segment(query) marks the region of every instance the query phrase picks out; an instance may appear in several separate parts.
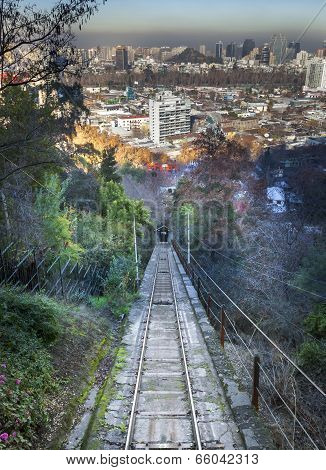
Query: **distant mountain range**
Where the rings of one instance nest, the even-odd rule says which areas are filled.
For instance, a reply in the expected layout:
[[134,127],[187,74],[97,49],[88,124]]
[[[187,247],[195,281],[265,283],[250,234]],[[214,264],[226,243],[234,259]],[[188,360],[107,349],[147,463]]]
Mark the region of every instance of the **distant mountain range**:
[[215,59],[212,57],[208,57],[194,49],[195,48],[186,48],[184,51],[168,60],[169,63],[200,63],[198,64],[206,63],[210,64],[215,62]]

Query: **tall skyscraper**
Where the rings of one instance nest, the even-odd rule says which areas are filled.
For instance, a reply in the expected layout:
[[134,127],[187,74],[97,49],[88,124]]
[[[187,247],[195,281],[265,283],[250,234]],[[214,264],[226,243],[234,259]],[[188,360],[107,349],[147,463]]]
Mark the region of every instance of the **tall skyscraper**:
[[300,52],[301,52],[301,43],[299,42],[295,42],[294,45],[294,47],[296,55]]
[[268,65],[270,64],[271,50],[270,45],[267,43],[265,43],[261,50],[260,55],[260,61],[262,65]]
[[255,47],[255,41],[252,39],[246,39],[244,42],[242,50],[242,57],[245,57],[250,54],[250,53]]
[[316,58],[311,61],[308,64],[306,78],[305,87],[309,89],[314,89],[326,92],[326,59],[316,59]]
[[316,57],[321,58],[325,58],[326,56],[326,43],[324,48],[317,49],[316,53]]
[[289,61],[295,59],[297,55],[301,50],[301,46],[299,42],[290,41],[287,47],[285,58],[285,61]]
[[275,65],[279,65],[283,64],[286,58],[286,51],[288,43],[287,38],[281,33],[276,35],[275,34],[272,38],[271,51],[273,53],[275,60]]
[[233,58],[237,57],[236,56],[236,44],[233,42],[228,45],[227,44],[226,51],[226,57]]
[[128,68],[128,50],[126,46],[117,46],[116,49],[116,66],[117,70],[127,70]]
[[200,53],[206,56],[206,45],[200,45],[199,50]]
[[218,41],[220,42],[216,43],[216,53],[215,55],[217,64],[218,63],[222,63],[223,59],[223,43],[222,41]]
[[191,118],[190,120],[191,105],[190,101],[187,99],[175,96],[169,91],[165,91],[157,94],[154,99],[149,100],[150,132],[151,140],[157,144],[162,144],[168,136],[183,134],[188,134],[191,130]]
[[236,44],[235,51],[235,55],[236,59],[240,59],[242,58],[243,48],[243,44]]

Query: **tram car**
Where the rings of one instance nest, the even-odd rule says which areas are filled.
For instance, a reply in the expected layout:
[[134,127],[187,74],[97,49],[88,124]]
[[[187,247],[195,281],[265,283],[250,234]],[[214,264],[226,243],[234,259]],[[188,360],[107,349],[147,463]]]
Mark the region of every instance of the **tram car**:
[[158,238],[159,236],[159,241],[163,243],[167,243],[168,242],[169,234],[169,230],[167,226],[165,225],[163,225],[157,228]]

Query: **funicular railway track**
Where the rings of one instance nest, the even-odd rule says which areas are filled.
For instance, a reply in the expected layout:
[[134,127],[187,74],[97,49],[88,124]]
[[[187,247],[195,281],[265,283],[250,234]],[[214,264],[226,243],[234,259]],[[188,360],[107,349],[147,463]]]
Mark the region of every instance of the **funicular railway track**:
[[136,383],[125,448],[130,449],[202,449],[201,442],[195,410],[182,333],[180,316],[177,303],[170,259],[171,253],[168,243],[161,243],[159,247],[159,253],[150,301],[148,309]]

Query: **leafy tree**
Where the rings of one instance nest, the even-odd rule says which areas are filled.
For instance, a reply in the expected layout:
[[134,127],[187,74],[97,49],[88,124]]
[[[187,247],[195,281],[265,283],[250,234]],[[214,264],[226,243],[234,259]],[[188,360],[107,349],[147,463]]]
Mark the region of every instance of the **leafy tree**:
[[314,309],[312,313],[307,317],[304,323],[306,328],[307,332],[319,339],[326,339],[326,302],[321,304],[317,304]]
[[295,278],[295,283],[299,286],[309,291],[315,292],[323,296],[325,292],[326,274],[326,254],[324,244],[320,244],[311,249],[310,251],[302,260],[301,266]]
[[81,147],[85,145],[92,145],[94,149],[100,153],[107,149],[112,148],[117,148],[121,143],[121,139],[117,136],[109,136],[105,132],[101,133],[96,127],[86,125],[84,126],[77,125],[75,129],[75,133],[72,138],[72,141],[77,147]]
[[67,258],[78,259],[83,251],[81,246],[74,242],[74,223],[75,213],[70,209],[64,207],[64,198],[65,186],[61,185],[58,176],[52,175],[47,179],[46,186],[38,191],[36,196],[35,205],[36,210],[41,220],[43,240],[46,247],[50,247],[54,253],[58,254]]
[[[0,100],[0,136],[1,170],[2,180],[6,179],[18,171],[22,168],[48,164],[54,165],[59,164],[62,156],[55,145],[59,138],[58,134],[62,132],[61,122],[56,118],[55,113],[56,105],[52,102],[48,102],[46,106],[37,106],[36,97],[34,93],[21,88],[9,89],[2,93]],[[32,174],[37,174],[38,168],[30,170]],[[51,168],[47,166],[47,172]]]
[[114,181],[109,181],[102,184],[100,190],[100,199],[102,210],[102,217],[105,218],[106,231],[107,235],[113,238],[116,244],[115,247],[117,252],[127,253],[131,253],[133,249],[133,221],[135,216],[137,227],[148,225],[150,221],[149,211],[143,205],[142,201],[132,200],[127,197],[122,186]]
[[182,163],[187,164],[196,161],[198,158],[198,153],[199,155],[198,149],[195,148],[188,144],[184,144],[182,147],[178,160]]
[[122,165],[131,164],[136,167],[143,166],[153,161],[154,157],[150,150],[146,148],[138,148],[127,145],[120,145],[117,150],[115,154],[115,158],[118,164],[122,166]]
[[248,150],[236,142],[228,140],[219,127],[209,127],[205,132],[201,134],[195,142],[194,147],[198,150],[201,161],[199,171],[204,171],[205,173],[214,177],[218,174],[220,178],[227,177],[234,179],[238,179],[241,171],[244,171],[249,168],[250,159]]
[[100,175],[103,177],[105,181],[111,181],[120,182],[121,178],[117,171],[117,166],[116,161],[114,156],[115,152],[115,149],[106,149],[102,154],[102,160],[100,170]]
[[28,4],[23,0],[0,0],[0,91],[10,87],[38,82],[52,76],[56,76],[77,60],[72,45],[73,36],[71,30],[72,26],[81,26],[97,11],[99,0],[76,0],[56,1],[49,12],[34,5]]
[[[10,87],[2,92],[0,98],[0,186],[1,206],[0,217],[6,222],[1,226],[6,228],[5,233],[3,227],[0,232],[7,236],[20,237],[19,231],[21,224],[30,227],[32,213],[33,189],[42,185],[45,174],[62,172],[64,168],[70,167],[72,162],[66,143],[67,137],[72,131],[72,123],[79,115],[82,109],[82,101],[79,87],[70,87],[70,93],[66,95],[56,88],[54,83],[52,90],[58,90],[54,94],[49,90],[43,95],[43,91],[36,88]],[[39,98],[42,94],[42,105]],[[69,96],[71,91],[73,97]]]
[[76,210],[89,212],[92,211],[97,212],[99,184],[94,173],[87,173],[80,169],[72,169],[69,173],[66,183],[65,200],[69,206],[73,206]]
[[306,318],[304,323],[307,332],[316,338],[316,341],[310,340],[305,341],[300,347],[298,355],[300,363],[304,366],[309,367],[316,372],[323,374],[326,363],[326,303],[322,303],[316,305],[311,314]]

